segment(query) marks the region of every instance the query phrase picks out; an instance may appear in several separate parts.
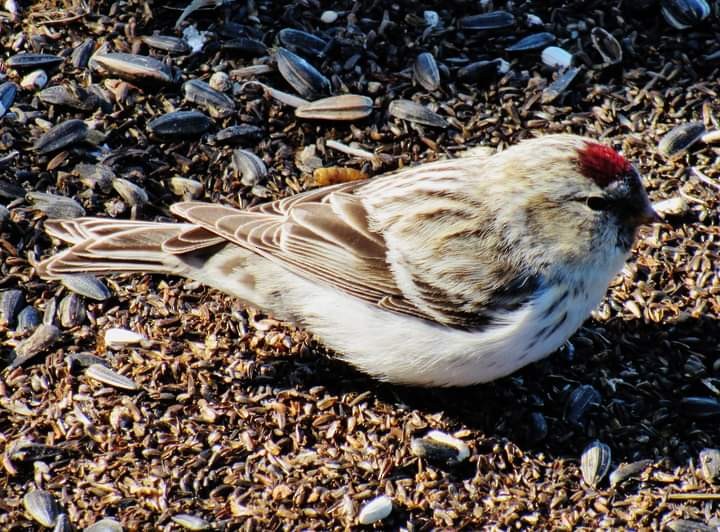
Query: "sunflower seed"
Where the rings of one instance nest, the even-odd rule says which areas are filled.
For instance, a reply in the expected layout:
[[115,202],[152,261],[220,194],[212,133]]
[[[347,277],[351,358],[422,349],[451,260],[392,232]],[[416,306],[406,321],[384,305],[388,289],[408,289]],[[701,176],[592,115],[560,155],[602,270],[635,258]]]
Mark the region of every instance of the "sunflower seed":
[[373,499],[364,505],[358,514],[357,520],[360,525],[368,525],[387,518],[392,513],[393,506],[391,498],[385,495],[381,495]]
[[109,192],[112,187],[112,182],[116,177],[112,169],[105,165],[101,164],[90,164],[80,163],[75,166],[72,173],[78,177],[81,183],[91,189],[98,188],[105,192]]
[[716,449],[704,449],[700,452],[699,459],[702,476],[707,482],[712,483],[720,476],[720,450]]
[[630,463],[622,464],[610,473],[609,478],[610,485],[614,487],[615,486],[632,477],[637,475],[643,471],[653,463],[653,461],[647,459]]
[[623,58],[623,52],[622,47],[616,38],[606,30],[600,27],[594,27],[591,32],[591,38],[593,45],[602,58],[604,62],[610,65],[613,65],[621,62]]
[[186,54],[190,52],[190,48],[186,42],[182,39],[174,36],[154,34],[149,36],[140,36],[141,40],[149,47],[165,51],[176,54]]
[[347,94],[345,95],[337,96],[320,99],[299,107],[295,108],[295,115],[300,118],[343,121],[349,121],[362,119],[370,115],[373,108],[373,102],[371,98],[364,96]]
[[116,520],[112,518],[105,518],[85,528],[83,532],[123,532],[123,528],[121,524]]
[[20,290],[14,289],[0,290],[0,324],[11,326],[15,323],[18,314],[25,303],[24,293]]
[[45,527],[53,527],[60,512],[57,504],[54,498],[49,492],[42,490],[35,490],[26,494],[23,498],[23,504],[27,512],[36,522]]
[[449,126],[448,122],[441,116],[422,105],[410,100],[401,99],[390,102],[388,109],[389,113],[394,117],[416,123],[433,127],[437,127],[444,128]]
[[30,192],[25,196],[32,204],[33,208],[41,211],[46,214],[48,218],[77,218],[85,215],[85,209],[74,199],[53,194],[38,192]]
[[417,83],[427,90],[432,92],[438,89],[440,85],[440,73],[437,64],[433,55],[427,51],[418,55],[413,66],[413,74]]
[[69,517],[64,513],[59,514],[52,532],[72,532],[73,528],[70,522]]
[[573,390],[568,399],[565,411],[565,419],[573,424],[577,424],[589,408],[600,404],[602,398],[599,392],[591,385],[581,385]]
[[585,483],[591,487],[595,488],[608,472],[611,464],[611,451],[608,445],[596,440],[591,443],[586,447],[581,456],[581,472]]
[[118,328],[110,328],[104,332],[104,343],[106,347],[113,349],[119,349],[129,345],[139,344],[141,342],[145,339],[142,335],[130,330]]
[[208,131],[214,122],[203,113],[194,110],[192,111],[176,111],[168,113],[157,118],[148,123],[147,128],[153,134],[161,138],[166,138],[197,137]]
[[573,58],[572,54],[561,48],[554,46],[550,46],[542,50],[541,56],[542,62],[549,67],[561,70],[571,66]]
[[54,296],[45,303],[45,307],[43,315],[43,323],[47,325],[53,325],[55,321],[55,317],[57,312],[57,300]]
[[0,84],[0,118],[2,118],[13,104],[17,93],[17,84],[8,81]]
[[22,78],[20,82],[20,86],[24,89],[30,91],[38,90],[44,88],[47,84],[48,80],[48,76],[44,70],[39,69],[31,72],[27,74]]
[[554,42],[556,38],[554,34],[547,32],[541,32],[539,33],[531,34],[521,39],[512,45],[505,48],[506,52],[525,52],[542,49],[548,46]]
[[328,45],[327,41],[319,37],[303,31],[289,28],[286,28],[277,33],[278,41],[286,48],[297,53],[303,53],[312,56],[317,56],[323,53]]
[[653,208],[660,216],[664,218],[669,215],[680,215],[687,212],[688,206],[687,202],[684,197],[680,196],[674,197],[652,203]]
[[92,111],[98,107],[99,101],[97,96],[76,85],[56,85],[46,88],[38,93],[37,96],[42,102],[55,105],[61,105],[82,111]]
[[40,154],[45,154],[57,151],[72,145],[86,140],[88,133],[88,127],[86,123],[78,119],[69,119],[53,127],[41,136],[35,143],[33,149]]
[[511,13],[504,11],[494,11],[486,13],[460,18],[460,28],[470,30],[494,30],[503,29],[511,27],[515,24],[515,18]]
[[10,57],[6,62],[6,65],[18,70],[30,70],[56,67],[64,62],[64,58],[50,54],[20,53]]
[[90,59],[90,66],[95,70],[103,70],[110,74],[118,76],[129,81],[149,81],[167,84],[171,84],[175,82],[175,77],[171,67],[161,61],[151,57],[134,54],[122,53],[112,53],[96,54]]
[[698,521],[683,519],[675,519],[665,523],[663,530],[667,530],[671,532],[717,532],[717,528]]
[[187,200],[192,199],[196,199],[202,196],[204,189],[203,184],[195,180],[176,176],[170,179],[170,188],[174,194],[182,197]]
[[309,63],[303,58],[284,48],[279,48],[276,53],[276,58],[278,69],[285,80],[302,96],[306,98],[313,99],[319,96],[327,93],[330,89],[330,81]]
[[241,183],[247,186],[252,186],[258,183],[267,173],[267,168],[264,162],[256,155],[248,150],[240,149],[233,150],[232,160],[233,166],[236,172],[237,177],[241,177]]
[[184,94],[186,100],[206,107],[232,110],[236,107],[234,102],[229,96],[213,89],[207,82],[195,79],[184,83],[182,87]]
[[30,331],[39,325],[42,321],[40,314],[34,307],[28,305],[18,314],[16,331],[21,332]]
[[80,324],[86,319],[86,312],[84,304],[81,298],[76,294],[69,294],[60,301],[58,308],[58,317],[62,326],[66,328],[70,328]]
[[133,391],[139,389],[139,385],[131,379],[116,372],[105,365],[101,364],[91,364],[85,371],[85,375],[90,378],[117,388]]
[[229,76],[224,72],[220,71],[212,74],[210,78],[208,83],[211,88],[217,91],[222,92],[226,92],[231,88],[231,84]]
[[258,140],[263,136],[264,130],[257,126],[245,124],[240,125],[230,126],[221,130],[215,135],[214,140],[220,143],[236,143],[244,141]]
[[112,182],[113,187],[128,205],[133,206],[141,206],[146,204],[150,201],[147,192],[141,187],[123,178],[115,178]]
[[36,329],[31,336],[24,340],[15,347],[15,357],[10,365],[11,369],[20,366],[38,354],[50,347],[57,340],[60,335],[59,329],[53,325],[41,324]]
[[222,42],[221,48],[224,50],[239,53],[239,54],[251,57],[258,57],[267,55],[268,50],[264,43],[256,39],[245,37],[241,37]]
[[534,442],[539,442],[544,440],[548,434],[548,425],[545,416],[540,412],[532,412],[530,416],[530,421],[528,431],[529,439]]
[[199,517],[193,515],[185,514],[178,514],[171,517],[171,520],[180,526],[188,530],[198,531],[207,530],[210,528],[210,523],[203,519]]
[[571,67],[567,69],[547,87],[543,90],[541,98],[542,103],[551,103],[567,90],[567,89],[575,79],[580,71],[580,69],[576,67]]
[[501,69],[503,66],[503,60],[499,59],[488,61],[479,61],[471,63],[461,68],[457,72],[457,76],[458,80],[468,83],[488,83],[494,80],[498,75],[502,74]]
[[93,38],[87,38],[79,45],[74,49],[71,55],[71,60],[72,64],[75,68],[82,69],[86,68],[89,60],[94,50],[95,42]]
[[661,12],[667,23],[679,30],[687,29],[698,24],[710,15],[710,7],[706,0],[661,0]]
[[461,440],[438,430],[432,430],[421,438],[415,438],[411,440],[411,452],[416,456],[424,458],[433,461],[458,463],[463,461],[469,457],[470,453],[469,447]]
[[328,24],[332,24],[337,21],[338,17],[339,16],[337,12],[332,10],[326,10],[321,14],[320,19],[323,23]]
[[71,371],[75,371],[87,368],[94,364],[108,365],[107,361],[100,357],[91,353],[73,353],[67,356],[66,361],[68,367]]
[[658,152],[664,157],[671,160],[675,159],[685,154],[688,150],[691,147],[702,138],[706,131],[703,122],[698,121],[681,124],[675,127],[663,136],[658,145]]

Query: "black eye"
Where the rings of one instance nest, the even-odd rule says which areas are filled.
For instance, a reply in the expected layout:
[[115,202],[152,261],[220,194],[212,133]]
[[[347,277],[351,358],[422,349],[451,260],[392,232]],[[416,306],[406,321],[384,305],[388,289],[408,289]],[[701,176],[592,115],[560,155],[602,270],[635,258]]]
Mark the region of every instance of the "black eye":
[[586,201],[586,205],[591,209],[595,211],[601,211],[608,210],[609,206],[609,202],[605,198],[597,196],[589,196]]

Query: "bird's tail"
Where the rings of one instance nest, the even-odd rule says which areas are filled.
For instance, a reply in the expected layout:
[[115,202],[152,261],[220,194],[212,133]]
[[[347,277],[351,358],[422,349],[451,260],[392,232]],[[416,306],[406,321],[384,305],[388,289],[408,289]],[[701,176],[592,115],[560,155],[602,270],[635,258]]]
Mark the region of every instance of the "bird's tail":
[[64,220],[49,220],[45,222],[46,232],[52,236],[72,244],[72,247],[46,259],[35,267],[42,278],[53,279],[67,274],[80,273],[145,272],[185,275],[188,268],[188,258],[195,252],[213,247],[221,241],[217,236],[193,224],[169,223],[92,218],[79,218]]

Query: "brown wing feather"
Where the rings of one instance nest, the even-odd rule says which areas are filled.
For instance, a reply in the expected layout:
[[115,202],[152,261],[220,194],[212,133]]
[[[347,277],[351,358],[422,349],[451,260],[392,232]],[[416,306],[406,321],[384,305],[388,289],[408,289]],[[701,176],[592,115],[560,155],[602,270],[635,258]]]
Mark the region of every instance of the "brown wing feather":
[[426,315],[404,298],[387,263],[385,243],[383,237],[368,228],[367,214],[359,198],[351,193],[358,183],[348,183],[313,191],[257,206],[244,211],[222,206],[196,202],[183,202],[172,206],[172,211],[206,230],[266,257],[305,277],[333,286],[369,303],[378,305],[393,311],[429,319]]

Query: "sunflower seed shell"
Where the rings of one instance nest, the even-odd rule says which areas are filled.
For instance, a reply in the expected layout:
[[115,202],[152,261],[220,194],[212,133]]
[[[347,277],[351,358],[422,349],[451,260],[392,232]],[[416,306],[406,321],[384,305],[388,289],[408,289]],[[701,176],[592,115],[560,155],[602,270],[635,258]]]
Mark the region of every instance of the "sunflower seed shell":
[[57,503],[54,498],[49,492],[42,490],[35,490],[26,494],[23,499],[23,504],[28,514],[37,522],[44,527],[53,527],[60,512],[59,511]]
[[586,447],[581,456],[581,471],[584,482],[591,487],[595,488],[608,472],[611,464],[611,451],[608,445],[596,440]]
[[422,105],[410,100],[399,99],[391,102],[388,109],[390,114],[394,117],[427,126],[445,128],[449,126],[448,122],[441,116]]
[[357,120],[365,118],[371,114],[373,107],[373,102],[371,98],[365,96],[348,94],[320,99],[295,109],[295,115],[300,118],[325,120],[348,121]]

